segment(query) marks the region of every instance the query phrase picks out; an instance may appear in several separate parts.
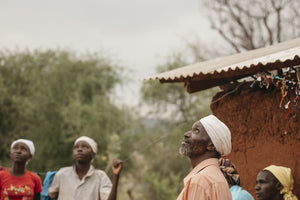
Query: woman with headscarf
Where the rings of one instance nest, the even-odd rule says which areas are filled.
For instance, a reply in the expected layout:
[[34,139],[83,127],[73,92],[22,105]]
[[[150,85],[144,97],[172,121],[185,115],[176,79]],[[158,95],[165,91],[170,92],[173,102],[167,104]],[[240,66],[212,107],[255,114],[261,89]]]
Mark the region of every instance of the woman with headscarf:
[[270,165],[263,170],[258,173],[256,180],[256,184],[255,188],[256,192],[256,195],[259,200],[295,200],[299,199],[292,193],[294,183],[290,168],[279,166],[274,165]]
[[0,172],[0,200],[33,200],[40,199],[40,194],[42,190],[42,185],[40,177],[35,173],[26,170],[26,166],[30,160],[33,156],[35,151],[34,145],[32,141],[25,139],[18,139],[11,144],[10,154],[13,164],[11,168],[8,168]]
[[235,166],[229,159],[221,158],[219,159],[220,167],[220,168],[223,174],[227,181],[232,195],[232,199],[235,200],[254,200],[254,199],[250,193],[242,188],[240,185],[240,177],[237,171]]
[[55,199],[62,200],[68,199],[69,200],[93,199],[102,200],[116,200],[117,194],[117,189],[119,177],[120,173],[122,169],[122,162],[118,160],[114,160],[112,167],[113,177],[112,183],[109,178],[105,172],[101,170],[97,169],[96,170],[92,164],[92,161],[97,153],[97,143],[93,139],[86,136],[82,136],[77,139],[74,143],[73,150],[73,157],[75,161],[75,166],[66,167],[62,168],[55,174],[54,179],[48,191],[50,197]]

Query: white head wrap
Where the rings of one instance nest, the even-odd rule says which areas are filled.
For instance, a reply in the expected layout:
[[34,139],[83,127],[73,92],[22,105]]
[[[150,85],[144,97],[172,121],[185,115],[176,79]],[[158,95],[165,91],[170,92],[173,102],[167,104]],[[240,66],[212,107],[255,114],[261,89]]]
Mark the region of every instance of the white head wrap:
[[74,144],[75,145],[80,141],[84,141],[88,143],[92,149],[95,154],[97,154],[97,143],[91,138],[86,136],[82,136],[77,139],[76,140]]
[[229,128],[222,122],[219,119],[213,115],[209,115],[201,119],[200,120],[201,123],[211,139],[212,142],[216,148],[217,152],[218,152],[223,156],[230,154],[231,150],[231,134]]
[[14,145],[20,142],[21,142],[27,145],[30,151],[30,154],[33,156],[35,152],[35,148],[33,142],[31,140],[23,139],[17,139],[19,140],[15,140],[11,145],[11,150],[14,146]]

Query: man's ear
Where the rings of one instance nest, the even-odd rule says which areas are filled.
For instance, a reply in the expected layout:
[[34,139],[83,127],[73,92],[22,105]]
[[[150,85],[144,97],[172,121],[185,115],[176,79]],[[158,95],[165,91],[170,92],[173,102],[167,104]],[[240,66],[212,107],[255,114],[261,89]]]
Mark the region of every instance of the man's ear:
[[93,151],[92,154],[92,158],[95,158],[96,155]]
[[213,152],[211,151],[216,151],[216,149],[212,142],[210,140],[207,147],[207,148],[208,151]]

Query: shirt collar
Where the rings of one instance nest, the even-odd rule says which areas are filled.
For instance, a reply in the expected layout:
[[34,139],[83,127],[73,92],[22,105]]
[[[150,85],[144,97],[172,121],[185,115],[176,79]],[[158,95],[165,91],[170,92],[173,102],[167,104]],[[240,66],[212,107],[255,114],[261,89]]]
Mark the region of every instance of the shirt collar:
[[208,166],[213,165],[219,166],[218,159],[216,158],[210,158],[208,159],[207,159],[199,163],[196,167],[192,169],[188,175],[184,178],[184,185],[186,185],[186,184],[192,176],[193,176]]
[[[88,171],[84,177],[81,179],[83,180],[87,177],[91,176],[95,170],[94,166],[92,165],[90,165],[90,167]],[[73,171],[78,178],[78,176],[76,170],[76,165],[73,165]]]

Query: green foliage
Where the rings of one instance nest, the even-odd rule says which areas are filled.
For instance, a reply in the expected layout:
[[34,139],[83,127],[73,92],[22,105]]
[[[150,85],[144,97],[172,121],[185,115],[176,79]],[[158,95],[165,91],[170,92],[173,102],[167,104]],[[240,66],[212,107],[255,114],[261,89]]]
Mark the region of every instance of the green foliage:
[[[152,136],[145,137],[150,141],[151,147],[147,151],[143,152],[144,157],[151,158],[142,161],[146,163],[147,168],[139,172],[144,175],[147,191],[145,199],[176,199],[182,188],[182,180],[187,175],[191,168],[190,163],[186,157],[179,154],[179,148],[183,139],[183,134],[187,131],[191,129],[193,123],[202,117],[211,113],[210,108],[210,104],[212,97],[218,90],[217,88],[207,90],[191,94],[186,91],[182,83],[164,83],[162,84],[157,81],[148,81],[143,83],[141,90],[143,100],[151,109],[147,116],[153,118],[155,123],[148,123],[145,132]],[[167,59],[165,63],[161,64],[157,68],[158,73],[170,70],[187,65],[187,57],[182,53],[176,53]],[[158,138],[158,142],[151,144],[151,138]],[[202,58],[199,54],[197,58]]]
[[[216,92],[218,90],[215,88],[191,94],[187,93],[182,83],[164,83],[162,84],[157,81],[147,81],[143,83],[141,90],[143,100],[152,108],[150,114],[157,116],[161,116],[166,117],[171,120],[175,120],[179,122],[185,123],[194,121],[210,113],[209,105],[212,97]],[[170,70],[187,65],[185,58],[183,54],[178,53],[169,58],[165,63],[157,67],[157,71],[158,73]]]
[[115,87],[125,77],[120,77],[121,67],[111,62],[109,58],[104,58],[96,54],[90,54],[79,56],[69,51],[52,50],[42,51],[35,51],[14,52],[6,51],[0,52],[0,132],[2,144],[0,148],[1,165],[10,165],[9,154],[9,147],[12,141],[18,138],[28,138],[34,141],[36,148],[36,154],[29,165],[35,171],[56,170],[63,166],[72,164],[72,148],[74,140],[81,135],[86,135],[92,137],[98,142],[99,150],[95,165],[99,167],[105,167],[108,161],[106,157],[111,133],[119,135],[129,133],[131,116],[123,110],[112,104],[110,99]]
[[180,185],[179,183],[182,182],[181,178],[177,175],[171,173],[170,176],[166,177],[163,175],[159,174],[159,172],[155,172],[151,171],[153,172],[146,173],[144,177],[144,181],[149,184],[148,191],[145,196],[146,198],[144,199],[158,199],[163,200],[176,199],[178,195],[178,188],[179,184],[182,188],[183,184]]

